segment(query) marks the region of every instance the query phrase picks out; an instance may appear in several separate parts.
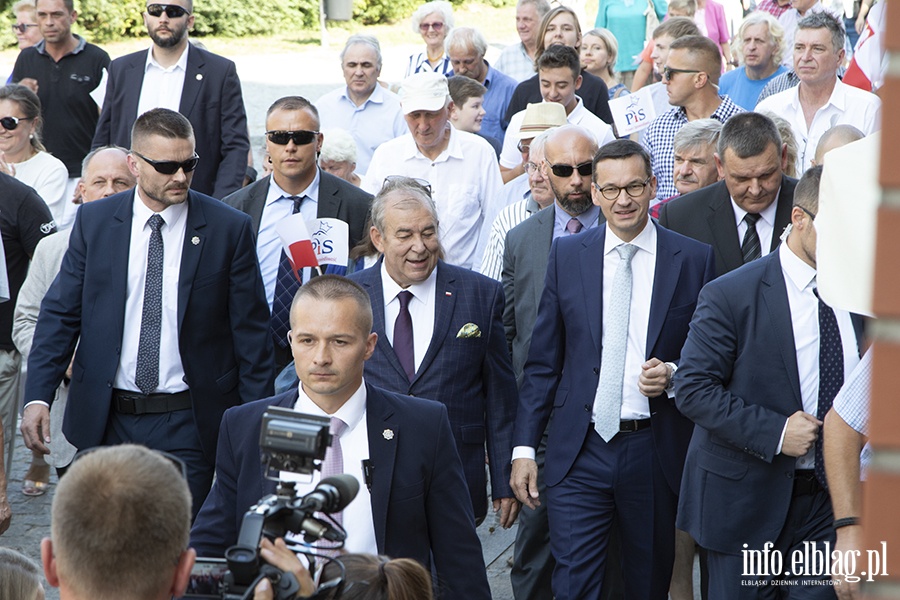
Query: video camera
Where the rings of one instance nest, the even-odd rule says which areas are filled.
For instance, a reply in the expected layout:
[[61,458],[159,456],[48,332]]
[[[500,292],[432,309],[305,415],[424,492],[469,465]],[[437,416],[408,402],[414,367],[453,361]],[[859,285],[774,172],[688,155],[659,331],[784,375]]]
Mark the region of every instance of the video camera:
[[[294,575],[280,570],[259,559],[259,544],[263,535],[271,539],[282,537],[287,533],[302,534],[306,545],[325,540],[332,543],[328,550],[341,548],[346,537],[345,529],[326,515],[342,511],[355,497],[359,490],[359,481],[351,475],[339,475],[322,479],[314,490],[302,497],[297,496],[294,482],[280,480],[279,473],[283,471],[309,475],[320,468],[327,448],[332,444],[328,418],[307,415],[279,407],[269,407],[263,417],[260,438],[260,447],[266,462],[266,478],[278,482],[275,493],[262,498],[244,514],[237,543],[226,551],[224,559],[198,559],[185,598],[219,598],[225,600],[246,600],[252,598],[256,585],[265,577],[270,578],[276,600],[291,600],[299,592],[300,586]],[[338,597],[343,586],[343,575],[336,580],[320,586],[312,598]],[[317,554],[306,547],[293,545],[292,549],[308,556],[312,568]]]

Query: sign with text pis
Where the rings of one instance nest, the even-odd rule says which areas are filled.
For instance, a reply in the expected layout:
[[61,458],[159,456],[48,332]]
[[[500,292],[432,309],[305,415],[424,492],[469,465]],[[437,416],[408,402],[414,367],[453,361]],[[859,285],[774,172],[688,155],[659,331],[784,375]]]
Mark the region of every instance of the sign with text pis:
[[618,135],[623,137],[645,129],[656,116],[656,112],[651,94],[648,87],[643,87],[638,91],[609,101],[609,105],[616,127]]

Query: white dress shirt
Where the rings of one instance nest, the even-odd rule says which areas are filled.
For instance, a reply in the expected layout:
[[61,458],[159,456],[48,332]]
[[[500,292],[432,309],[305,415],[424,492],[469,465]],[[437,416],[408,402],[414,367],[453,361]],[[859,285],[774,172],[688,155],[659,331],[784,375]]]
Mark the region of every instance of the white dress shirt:
[[[755,225],[761,248],[761,257],[770,253],[772,238],[776,233],[774,231],[778,200],[780,193],[780,186],[775,197],[776,199],[765,209],[759,213],[760,218]],[[731,201],[738,233],[738,244],[741,245],[749,225],[744,221],[747,211],[740,207],[732,198]],[[779,231],[776,235],[780,236],[783,232]]]
[[[366,415],[366,406],[367,394],[364,380],[360,386],[341,408],[333,414],[327,414],[305,394],[302,383],[298,385],[299,395],[293,410],[300,413],[327,418],[336,417],[348,425],[340,439],[343,461],[344,473],[355,477],[359,482],[359,493],[342,512],[342,525],[347,533],[344,550],[350,553],[378,553],[374,527],[371,498],[363,472],[362,462],[369,459],[369,448]],[[296,491],[299,497],[305,495],[312,491],[321,479],[321,471],[315,471],[310,477],[289,472],[281,472],[280,480],[296,482]],[[302,536],[290,536],[302,544]]]
[[[273,175],[270,179],[269,188],[260,221],[259,230],[257,234],[257,253],[268,304],[271,312],[283,244],[276,230],[277,223],[293,214],[293,201],[286,199],[291,195],[280,188]],[[307,189],[301,192],[298,197],[306,196],[301,205],[300,211],[306,221],[316,219],[320,178],[318,167],[314,179]],[[306,267],[303,276],[304,282],[309,276]]]
[[114,381],[114,388],[132,391],[138,390],[135,380],[145,288],[149,243],[152,230],[147,223],[151,216],[158,214],[166,221],[160,231],[163,241],[163,271],[161,331],[159,357],[159,384],[155,393],[174,393],[188,389],[179,349],[177,312],[178,300],[178,288],[188,209],[187,202],[170,206],[156,214],[138,197],[140,190],[135,188],[128,260],[127,284],[123,334],[119,365]]
[[[437,266],[426,280],[411,285],[405,289],[414,295],[408,305],[413,327],[414,359],[415,370],[418,371],[433,337],[436,305],[435,299]],[[385,333],[393,348],[393,335],[394,325],[400,310],[400,304],[397,296],[403,290],[388,274],[386,268],[382,262],[381,274],[384,303],[385,327]]]
[[144,76],[139,98],[137,116],[155,108],[166,108],[177,112],[179,110],[186,72],[188,53],[190,44],[188,44],[175,64],[169,67],[162,67],[153,56],[152,48],[148,50]]

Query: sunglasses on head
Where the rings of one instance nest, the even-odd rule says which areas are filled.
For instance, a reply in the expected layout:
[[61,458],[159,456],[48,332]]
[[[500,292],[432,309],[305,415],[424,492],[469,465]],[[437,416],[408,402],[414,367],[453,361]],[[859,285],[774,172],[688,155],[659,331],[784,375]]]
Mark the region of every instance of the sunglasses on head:
[[176,161],[158,161],[150,159],[137,152],[132,150],[132,154],[137,156],[152,166],[158,173],[166,175],[172,175],[178,172],[182,168],[185,174],[192,172],[197,166],[199,162],[199,156],[195,154],[190,158],[182,162]]
[[13,31],[21,34],[25,34],[29,28],[34,27],[38,27],[38,24],[34,23],[25,23],[17,24],[19,23],[11,25]]
[[293,141],[295,145],[300,146],[310,144],[315,139],[319,132],[306,130],[292,131],[274,130],[265,132],[269,141],[277,145],[287,145],[289,141]]
[[145,8],[148,14],[154,17],[160,17],[165,12],[166,16],[171,19],[175,19],[190,14],[185,8],[176,5],[156,4],[150,4]]
[[588,161],[575,166],[563,164],[551,164],[550,168],[554,176],[567,178],[571,176],[576,169],[580,176],[590,176],[592,173],[592,161]]
[[33,118],[20,118],[12,116],[8,116],[6,117],[0,118],[0,125],[6,130],[11,131],[15,130],[18,126],[19,122],[24,121],[30,120]]

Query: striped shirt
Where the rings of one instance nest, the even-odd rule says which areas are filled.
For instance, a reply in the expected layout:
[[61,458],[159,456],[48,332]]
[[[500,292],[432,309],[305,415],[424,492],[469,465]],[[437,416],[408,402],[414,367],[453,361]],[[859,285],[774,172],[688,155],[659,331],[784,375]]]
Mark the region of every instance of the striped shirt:
[[484,275],[500,281],[503,263],[503,258],[507,233],[513,228],[540,210],[539,204],[532,199],[530,189],[525,198],[508,206],[502,210],[492,224],[488,243],[484,254],[480,271]]

